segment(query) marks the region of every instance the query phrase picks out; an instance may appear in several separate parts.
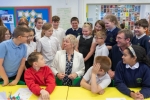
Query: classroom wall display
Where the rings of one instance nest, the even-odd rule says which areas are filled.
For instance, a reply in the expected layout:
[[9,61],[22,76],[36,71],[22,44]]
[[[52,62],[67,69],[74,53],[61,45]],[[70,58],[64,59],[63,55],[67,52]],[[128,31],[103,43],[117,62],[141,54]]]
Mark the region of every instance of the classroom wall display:
[[57,8],[57,14],[60,18],[60,25],[59,26],[64,29],[66,30],[71,27],[70,26],[71,12],[71,8]]
[[125,24],[125,28],[132,30],[133,30],[134,24],[138,19],[139,21],[140,13],[140,5],[101,5],[100,8],[101,6],[100,10],[101,8],[100,15],[100,19],[103,19],[105,15],[110,14],[112,14],[116,16],[119,22],[119,23],[123,23]]
[[51,6],[34,6],[36,7],[32,6],[34,7],[15,7],[16,19],[16,23],[17,21],[16,25],[17,24],[20,18],[23,17],[27,18],[29,22],[29,27],[34,28],[35,26],[34,22],[36,17],[41,17],[42,18],[44,23],[49,22],[51,23],[51,18],[52,14],[51,10]]
[[5,7],[1,8],[0,6],[0,17],[2,20],[4,24],[11,32],[11,34],[16,26],[15,12],[15,9],[12,7]]

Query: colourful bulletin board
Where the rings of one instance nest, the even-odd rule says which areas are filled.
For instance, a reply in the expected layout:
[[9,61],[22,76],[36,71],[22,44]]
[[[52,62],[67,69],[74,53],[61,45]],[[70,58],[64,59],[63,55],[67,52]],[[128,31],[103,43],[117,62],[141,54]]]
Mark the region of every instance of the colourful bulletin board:
[[11,32],[11,34],[16,26],[16,18],[15,14],[16,16],[15,12],[14,7],[5,7],[1,8],[0,6],[0,17],[2,20],[4,24]]
[[133,30],[134,22],[137,22],[135,21],[139,20],[140,12],[140,5],[101,5],[101,6],[100,10],[101,8],[100,17],[102,20],[103,18],[106,14],[111,14],[115,15],[120,23],[123,23],[123,20],[125,20],[125,26],[128,30],[129,29]]
[[34,21],[36,17],[41,17],[43,19],[44,23],[47,22],[51,22],[51,18],[52,14],[51,10],[51,6],[40,6],[36,7],[32,6],[34,7],[15,7],[16,19],[16,24],[17,24],[19,19],[22,17],[26,17],[28,19],[29,23],[29,27],[34,28],[35,24],[34,26]]

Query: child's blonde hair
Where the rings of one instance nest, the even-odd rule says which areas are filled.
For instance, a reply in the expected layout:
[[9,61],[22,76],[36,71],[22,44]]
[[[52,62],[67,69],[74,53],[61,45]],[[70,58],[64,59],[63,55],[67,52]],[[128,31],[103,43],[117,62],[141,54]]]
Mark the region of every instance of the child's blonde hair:
[[85,22],[82,28],[87,28],[91,31],[90,35],[92,35],[92,24],[88,22]]
[[100,38],[106,39],[106,37],[107,37],[105,32],[101,31],[97,32],[96,32],[95,36],[98,37],[102,37]]
[[120,28],[120,25],[116,17],[117,16],[111,15],[113,14],[109,14],[105,16],[104,19],[109,19],[110,22],[114,22],[115,25],[119,28]]
[[52,29],[52,24],[48,23],[45,23],[42,27],[42,31],[41,36],[42,38],[45,34],[45,31],[50,29],[51,27]]

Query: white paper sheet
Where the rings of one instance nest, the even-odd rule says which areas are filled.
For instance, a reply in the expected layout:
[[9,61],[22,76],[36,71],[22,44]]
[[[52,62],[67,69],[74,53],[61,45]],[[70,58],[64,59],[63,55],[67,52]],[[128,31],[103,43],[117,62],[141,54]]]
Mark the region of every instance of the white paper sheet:
[[18,95],[18,93],[21,99],[22,100],[29,100],[29,99],[32,94],[32,92],[27,88],[21,88],[17,90],[17,91],[13,96],[17,97]]
[[7,100],[6,93],[4,92],[0,92],[0,100]]

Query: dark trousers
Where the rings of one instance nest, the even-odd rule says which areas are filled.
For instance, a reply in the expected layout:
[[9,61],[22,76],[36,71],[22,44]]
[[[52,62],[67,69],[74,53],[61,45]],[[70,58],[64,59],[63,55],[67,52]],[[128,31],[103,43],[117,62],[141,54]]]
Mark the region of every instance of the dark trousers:
[[[24,79],[24,70],[20,78],[21,81],[25,82]],[[16,75],[8,78],[10,80],[14,80],[16,77]],[[0,78],[0,82],[3,82],[3,80],[4,79]]]

